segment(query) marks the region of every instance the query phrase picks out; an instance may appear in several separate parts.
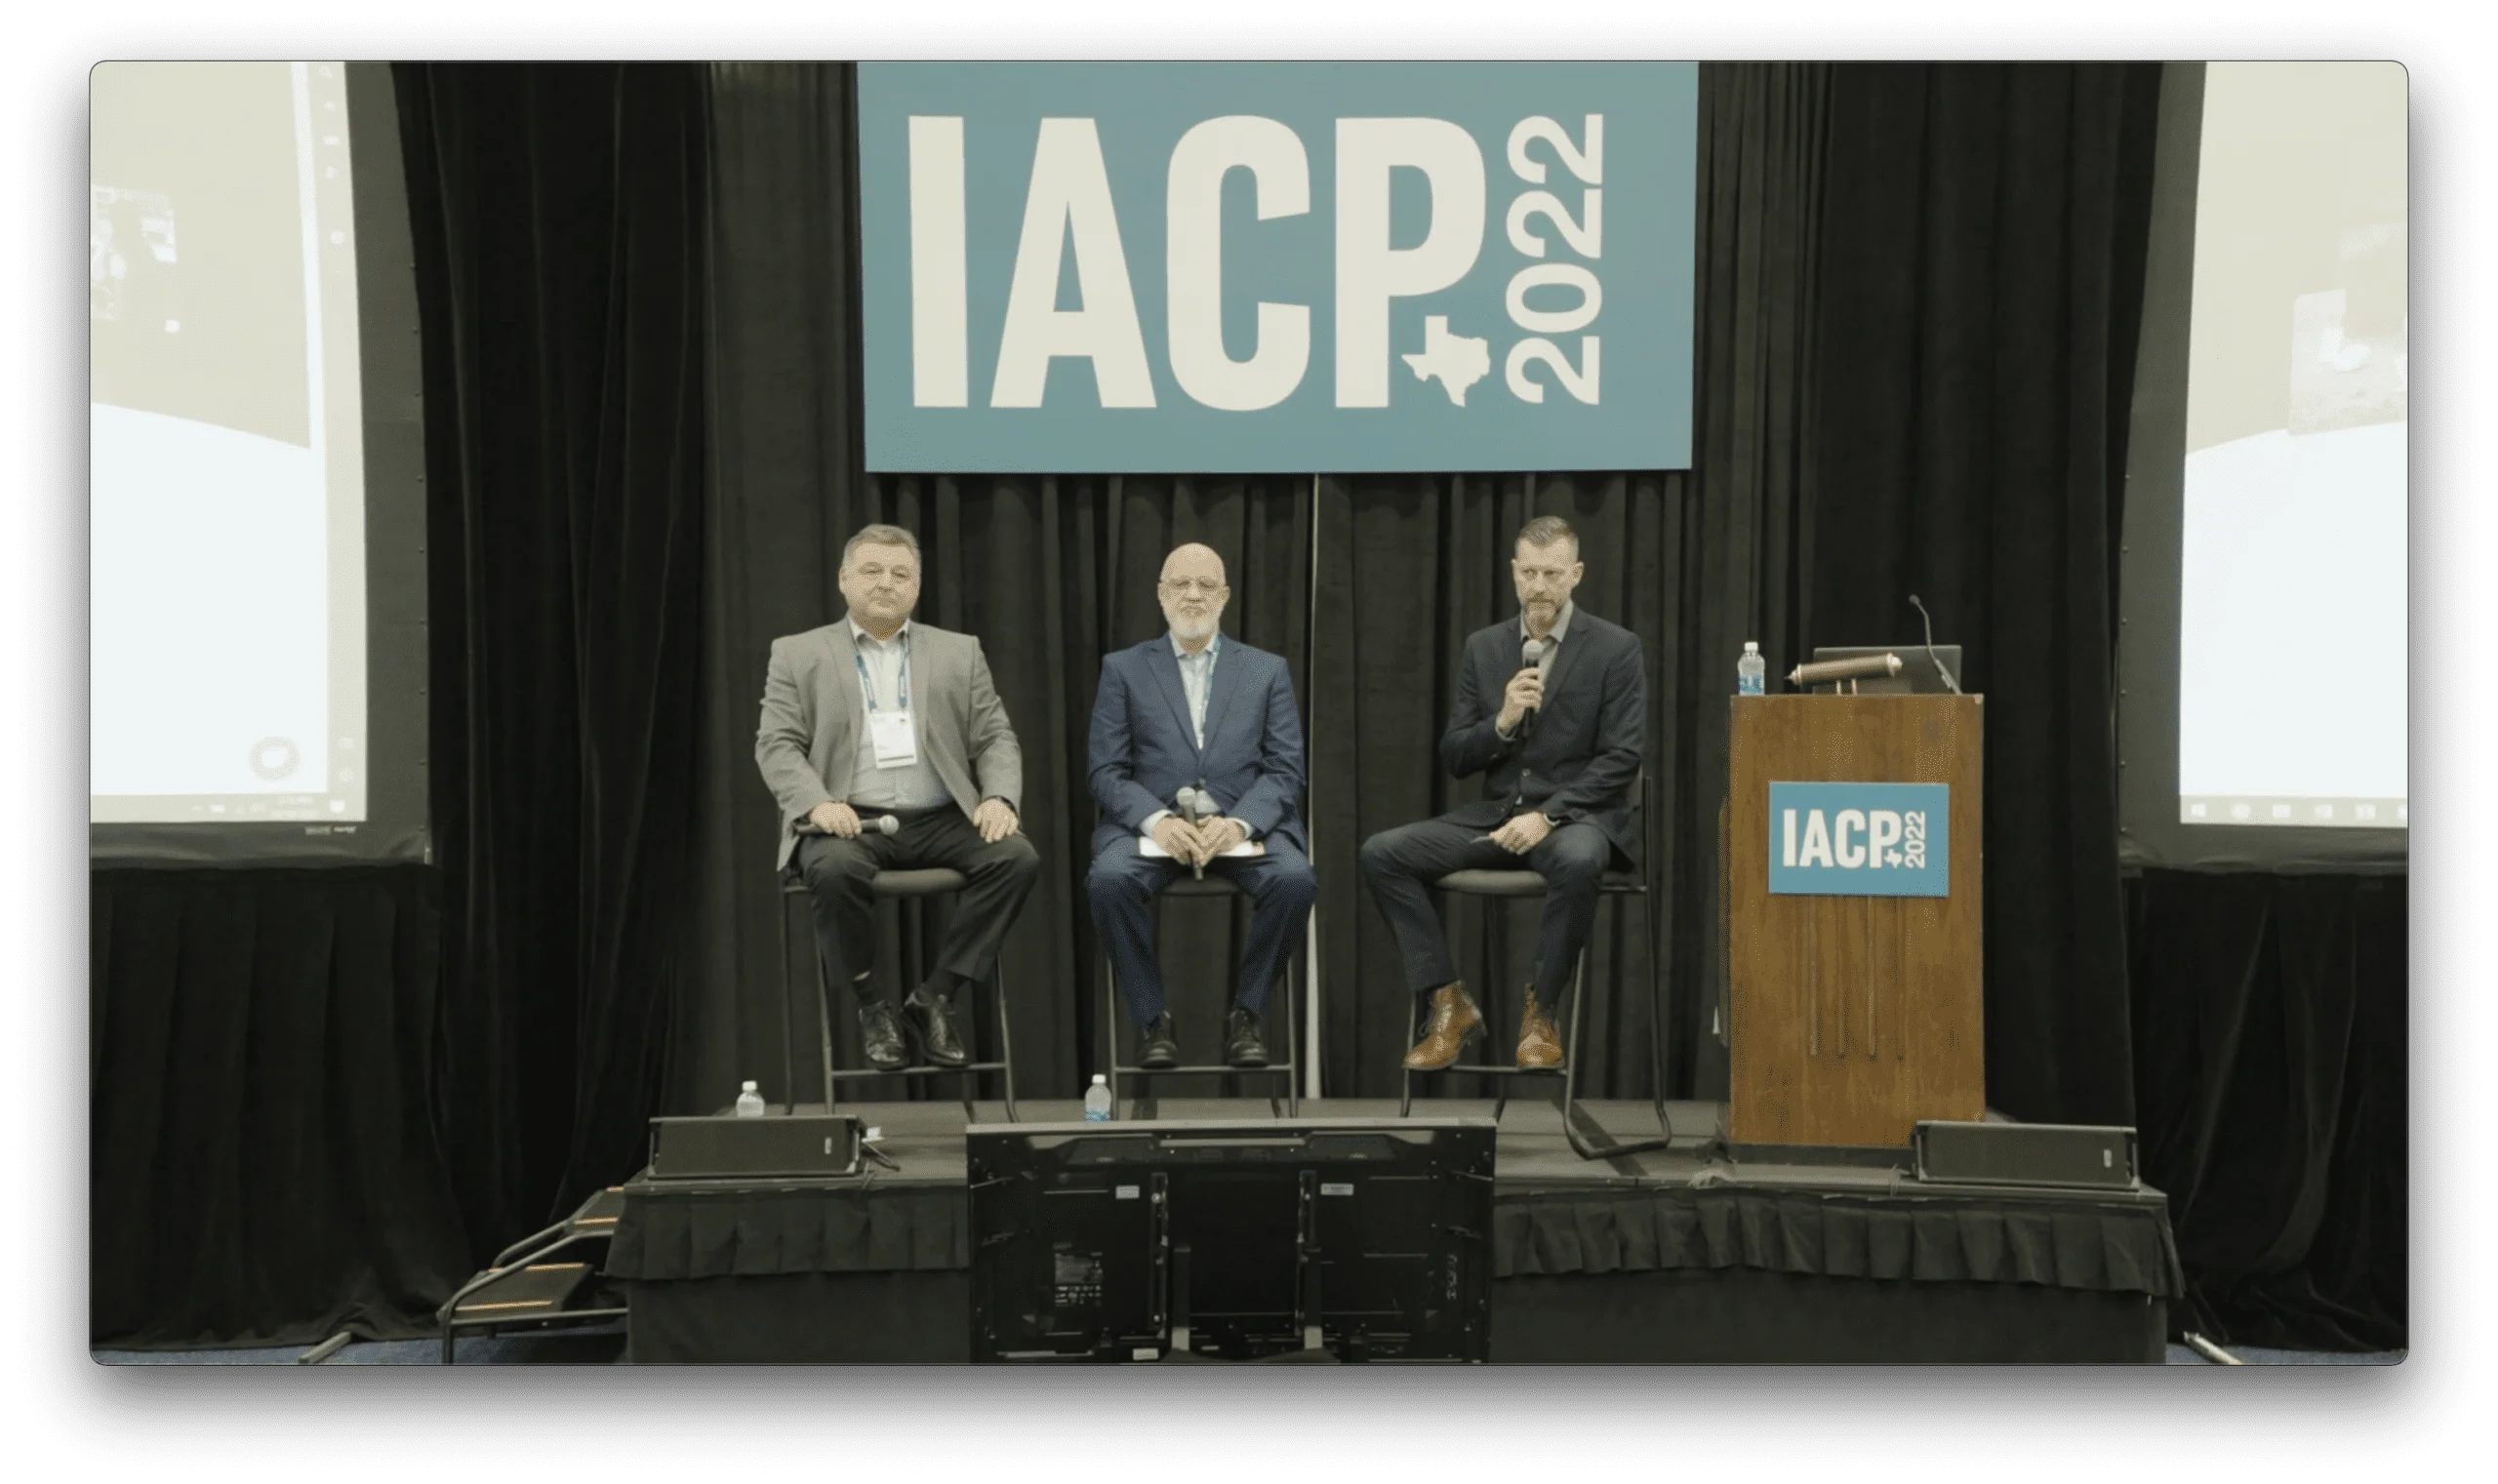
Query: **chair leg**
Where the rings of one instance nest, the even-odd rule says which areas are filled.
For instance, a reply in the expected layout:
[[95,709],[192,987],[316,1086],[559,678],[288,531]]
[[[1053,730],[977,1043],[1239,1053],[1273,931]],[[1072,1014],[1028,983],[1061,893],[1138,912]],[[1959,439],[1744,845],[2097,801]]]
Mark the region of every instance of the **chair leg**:
[[1649,994],[1651,1017],[1650,1043],[1654,1106],[1667,1147],[1671,1146],[1673,1133],[1668,1108],[1668,1083],[1669,1005],[1663,989],[1666,980],[1659,962],[1659,954],[1653,932],[1655,909],[1652,894],[1641,894],[1642,929],[1650,962]]
[[[795,1104],[794,1061],[795,1018],[795,995],[790,984],[787,894],[776,900],[777,942],[779,961],[778,982],[784,1024],[784,1041],[782,1049],[783,1074],[782,1089],[789,1113],[794,1114]],[[811,933],[810,947],[814,946]]]
[[[1664,1121],[1662,1096],[1657,1105],[1664,1137],[1597,1146],[1583,1135],[1576,1120],[1576,1082],[1582,1043],[1581,1028],[1587,1016],[1586,970],[1588,950],[1583,946],[1578,963],[1569,1032],[1562,1114],[1563,1131],[1573,1150],[1586,1160],[1666,1149],[1672,1145],[1671,1124]],[[1652,1017],[1652,1062],[1655,1056],[1655,1024]]]
[[1114,1121],[1121,1118],[1121,1082],[1116,1055],[1119,1001],[1114,966],[1106,950],[1102,957],[1105,1055],[1102,1064],[1111,1099],[1110,1116]]
[[1009,1123],[1020,1122],[1016,1103],[1014,1063],[1011,1046],[1011,1026],[1002,957],[994,971],[994,985],[998,1023],[998,1034],[1004,1090],[1004,1104]]
[[830,1028],[832,1020],[828,982],[820,953],[816,955],[817,964],[816,981],[819,993],[820,1023],[820,1045],[826,1113],[830,1114],[835,1110],[837,1085],[834,1076],[833,1034]]

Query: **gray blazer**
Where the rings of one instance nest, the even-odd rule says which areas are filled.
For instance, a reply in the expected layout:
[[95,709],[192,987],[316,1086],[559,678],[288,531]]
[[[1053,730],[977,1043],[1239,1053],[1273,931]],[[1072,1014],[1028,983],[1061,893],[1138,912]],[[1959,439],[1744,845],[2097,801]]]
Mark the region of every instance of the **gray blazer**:
[[[755,748],[758,769],[782,809],[777,867],[786,868],[796,848],[795,827],[819,803],[847,800],[866,728],[852,636],[847,620],[773,641]],[[999,797],[1019,814],[1022,775],[1019,745],[977,638],[912,622],[910,685],[917,743],[959,808],[969,817],[984,797]]]

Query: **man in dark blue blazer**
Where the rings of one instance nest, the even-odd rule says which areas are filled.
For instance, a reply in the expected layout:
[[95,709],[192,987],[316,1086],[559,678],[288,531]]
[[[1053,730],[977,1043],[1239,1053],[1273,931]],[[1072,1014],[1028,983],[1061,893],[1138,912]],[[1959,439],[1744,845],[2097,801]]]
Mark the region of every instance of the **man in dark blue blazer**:
[[1471,634],[1460,665],[1452,713],[1440,743],[1440,761],[1454,777],[1486,774],[1484,797],[1435,818],[1372,835],[1360,850],[1360,867],[1397,941],[1408,986],[1425,1000],[1420,1037],[1403,1063],[1414,1071],[1445,1068],[1482,1029],[1482,1019],[1452,967],[1428,887],[1436,878],[1461,869],[1531,867],[1546,879],[1534,983],[1528,986],[1515,1061],[1523,1069],[1558,1066],[1563,1051],[1551,1018],[1591,931],[1597,881],[1608,866],[1638,862],[1642,839],[1629,797],[1642,761],[1646,723],[1642,645],[1631,632],[1575,607],[1570,596],[1584,573],[1575,534],[1561,518],[1545,515],[1521,528],[1511,567],[1522,615]]
[[[1211,548],[1193,543],[1175,548],[1164,564],[1157,593],[1171,631],[1105,658],[1089,737],[1090,788],[1101,810],[1087,886],[1092,916],[1141,1035],[1140,1064],[1157,1068],[1177,1064],[1178,1051],[1155,950],[1151,899],[1183,871],[1202,867],[1231,880],[1253,901],[1252,921],[1225,1028],[1225,1062],[1240,1068],[1266,1065],[1262,1020],[1274,978],[1301,943],[1316,887],[1297,808],[1304,778],[1303,741],[1289,673],[1282,658],[1222,635],[1219,621],[1229,593],[1221,559]],[[1144,838],[1154,841],[1160,856],[1139,853]]]

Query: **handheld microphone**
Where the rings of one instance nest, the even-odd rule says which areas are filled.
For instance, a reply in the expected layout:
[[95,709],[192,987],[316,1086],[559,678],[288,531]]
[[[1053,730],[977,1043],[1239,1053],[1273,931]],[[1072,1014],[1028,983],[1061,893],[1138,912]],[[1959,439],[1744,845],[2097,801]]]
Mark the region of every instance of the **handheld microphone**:
[[1963,693],[1951,671],[1943,664],[1934,647],[1930,616],[1916,594],[1911,592],[1907,599],[1919,613],[1924,624],[1925,646],[1930,659],[1950,692],[1956,696]]
[[[901,826],[897,817],[889,813],[872,818],[861,817],[860,822],[862,834],[876,833],[890,837],[898,833]],[[818,829],[811,821],[802,820],[795,827],[794,832],[803,835],[829,835],[828,831]]]
[[[1200,786],[1184,786],[1174,795],[1174,803],[1179,813],[1194,824],[1220,816],[1221,810],[1211,794]],[[1202,880],[1204,876],[1204,863],[1198,861],[1192,867],[1195,879]]]
[[[1530,637],[1522,642],[1520,654],[1522,668],[1539,666],[1547,647],[1546,640]],[[1522,742],[1531,733],[1540,706],[1530,706],[1525,709],[1521,719],[1518,732],[1519,739]]]

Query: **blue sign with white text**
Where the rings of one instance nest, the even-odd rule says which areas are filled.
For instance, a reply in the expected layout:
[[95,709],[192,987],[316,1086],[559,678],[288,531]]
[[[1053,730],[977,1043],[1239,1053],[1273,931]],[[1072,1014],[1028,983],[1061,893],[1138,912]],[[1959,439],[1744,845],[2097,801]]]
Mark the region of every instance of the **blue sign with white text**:
[[1772,782],[1769,786],[1768,890],[1773,894],[1910,897],[1949,896],[1949,784],[1935,783]]
[[867,63],[858,69],[866,457],[869,470],[954,472],[1320,472],[1680,468],[1690,466],[1697,105],[1696,63]]

